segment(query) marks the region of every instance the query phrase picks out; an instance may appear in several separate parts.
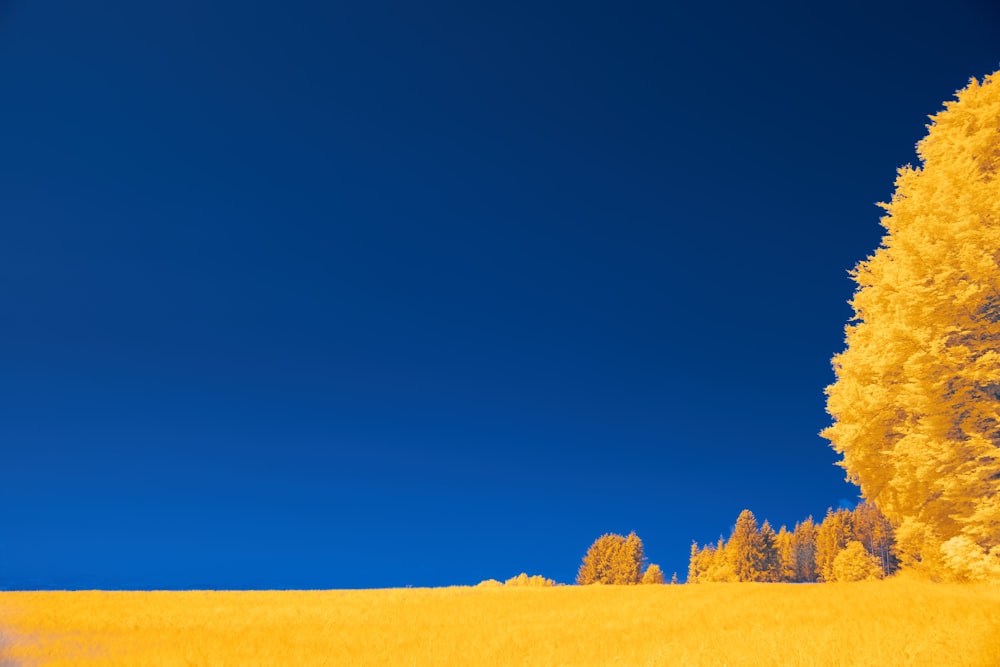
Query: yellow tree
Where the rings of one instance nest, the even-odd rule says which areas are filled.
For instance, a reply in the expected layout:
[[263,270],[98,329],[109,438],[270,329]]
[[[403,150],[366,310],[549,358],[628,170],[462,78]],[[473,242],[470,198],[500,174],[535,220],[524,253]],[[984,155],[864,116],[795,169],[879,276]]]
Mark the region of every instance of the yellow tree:
[[759,536],[760,554],[759,573],[755,581],[770,582],[781,582],[781,566],[778,541],[778,537],[769,523],[766,519],[760,527]]
[[816,532],[815,558],[817,575],[824,581],[834,581],[833,566],[836,557],[854,538],[851,512],[845,509],[840,509],[834,512],[831,508]]
[[846,332],[846,350],[833,358],[837,381],[827,389],[827,408],[834,421],[822,434],[832,442],[850,479],[896,526],[897,549],[904,565],[918,566],[940,576],[975,579],[1000,579],[1000,264],[1000,72],[979,81],[974,80],[934,117],[917,149],[922,165],[899,169],[894,194],[881,221],[887,232],[875,253],[857,266],[852,275],[858,287],[853,298],[854,317]]
[[550,587],[555,585],[554,580],[549,579],[541,575],[536,575],[530,576],[525,573],[522,573],[505,581],[504,585],[509,586],[532,587]]
[[644,549],[642,541],[633,531],[625,537],[622,547],[618,552],[615,564],[616,580],[612,583],[623,584],[637,584],[641,582],[645,560]]
[[707,558],[702,557],[702,549],[699,549],[697,542],[693,541],[691,546],[689,558],[689,565],[687,579],[687,583],[699,583],[703,572],[707,571],[709,565],[706,561],[710,556]]
[[664,576],[660,567],[656,564],[650,564],[646,569],[642,576],[640,583],[643,584],[664,584]]
[[858,504],[852,512],[852,524],[855,537],[879,563],[883,576],[891,575],[895,570],[897,563],[894,553],[895,545],[892,527],[888,520],[873,503],[863,502]]
[[870,553],[860,541],[852,540],[837,555],[833,561],[829,581],[844,582],[849,582],[878,579],[883,576],[882,568],[877,558]]
[[691,548],[687,583],[733,582],[738,580],[734,570],[730,550],[721,536],[717,544],[707,544],[700,549],[695,541]]
[[605,584],[637,584],[641,581],[644,556],[642,542],[634,532],[627,537],[616,534],[605,534],[598,538],[587,551],[577,575],[577,583],[583,585],[598,583]]
[[735,575],[740,582],[760,581],[764,572],[764,562],[763,543],[756,519],[750,510],[744,509],[738,516],[733,533],[726,547],[729,552]]
[[783,524],[777,533],[775,541],[778,555],[778,567],[774,579],[775,581],[784,582],[791,582],[796,580],[797,572],[797,568],[796,553],[793,533],[789,532]]
[[810,515],[805,521],[797,523],[793,532],[792,539],[796,572],[793,580],[800,582],[815,582],[817,578],[816,557],[816,543],[817,527]]
[[624,539],[621,535],[613,534],[606,534],[599,537],[589,548],[585,555],[576,579],[577,584],[584,585],[599,583],[610,583],[614,576],[613,571],[616,552],[620,549]]
[[709,568],[702,580],[709,582],[735,582],[740,580],[736,572],[734,562],[734,550],[731,539],[728,545],[721,535],[716,545],[710,552],[712,555]]

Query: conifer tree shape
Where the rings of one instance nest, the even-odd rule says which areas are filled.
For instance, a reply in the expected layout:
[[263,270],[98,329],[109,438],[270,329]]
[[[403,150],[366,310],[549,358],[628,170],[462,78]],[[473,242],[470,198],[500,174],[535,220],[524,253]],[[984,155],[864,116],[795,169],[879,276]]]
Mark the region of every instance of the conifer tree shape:
[[791,582],[796,580],[797,562],[794,540],[794,534],[788,531],[785,526],[781,526],[775,540],[778,559],[777,568],[772,577],[772,581],[785,582]]
[[851,511],[844,509],[834,511],[830,508],[825,519],[816,531],[815,552],[815,567],[819,577],[824,581],[834,581],[833,565],[837,556],[854,538],[854,532]]
[[777,536],[769,522],[765,520],[761,526],[759,533],[759,546],[760,550],[759,565],[759,573],[756,580],[767,582],[781,582],[781,562]]
[[856,313],[846,332],[846,350],[832,359],[837,379],[827,390],[827,408],[835,423],[822,433],[840,455],[849,479],[896,525],[897,548],[904,565],[918,566],[945,578],[1000,579],[1000,172],[1000,72],[979,81],[974,80],[935,116],[917,150],[923,165],[899,169],[895,192],[881,221],[887,232],[874,255],[859,263],[852,275],[858,287],[851,303]]
[[795,570],[794,581],[803,582],[815,582],[817,578],[816,557],[816,548],[817,528],[811,516],[804,521],[796,524],[792,537],[793,555],[795,563]]
[[[729,552],[737,580],[745,582],[764,580],[766,571],[764,547],[763,540],[756,519],[750,510],[744,509],[738,516],[733,533],[726,547]],[[773,530],[769,532],[773,535]]]

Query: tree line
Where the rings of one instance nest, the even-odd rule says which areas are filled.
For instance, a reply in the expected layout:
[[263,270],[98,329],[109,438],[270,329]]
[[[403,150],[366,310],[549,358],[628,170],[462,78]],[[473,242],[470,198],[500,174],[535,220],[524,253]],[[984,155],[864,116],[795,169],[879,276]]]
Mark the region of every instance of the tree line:
[[[790,530],[759,523],[748,509],[740,513],[730,539],[691,548],[688,581],[816,582],[847,581],[886,577],[902,566],[941,580],[1000,581],[1000,231],[1000,71],[979,80],[974,79],[931,120],[926,137],[916,147],[922,164],[900,168],[892,201],[882,204],[886,233],[875,253],[857,265],[851,274],[858,287],[850,303],[855,311],[845,331],[846,349],[832,358],[836,382],[827,388],[827,409],[834,422],[821,433],[844,459],[839,463],[866,500],[852,510],[830,510],[819,525],[809,517]],[[642,542],[634,535],[602,535],[587,552],[576,583],[636,584],[662,581],[662,573],[654,564],[643,570]]]
[[818,524],[810,517],[796,524],[791,532],[783,525],[776,533],[766,519],[760,526],[750,509],[741,511],[728,541],[720,537],[717,543],[701,546],[692,542],[687,582],[692,583],[726,582],[816,582],[851,581],[882,578],[896,571],[898,564],[895,554],[895,540],[892,525],[874,504],[862,502],[853,509],[829,509],[825,518]]

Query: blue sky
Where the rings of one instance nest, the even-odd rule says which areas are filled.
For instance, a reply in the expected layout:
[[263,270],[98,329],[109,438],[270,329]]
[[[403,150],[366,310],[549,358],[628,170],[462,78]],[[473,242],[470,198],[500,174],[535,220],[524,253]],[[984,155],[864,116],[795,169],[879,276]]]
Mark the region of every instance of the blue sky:
[[818,432],[828,424],[822,394],[850,312],[847,270],[879,243],[877,202],[890,198],[896,167],[912,161],[927,120],[957,88],[999,67],[998,11],[986,2],[768,3],[444,3],[72,2],[43,0],[0,4],[0,314],[0,446],[2,450],[0,588],[340,588],[466,584],[528,572],[570,582],[589,543],[603,533],[637,531],[651,560],[683,577],[690,542],[715,540],[745,507],[779,525],[856,497]]

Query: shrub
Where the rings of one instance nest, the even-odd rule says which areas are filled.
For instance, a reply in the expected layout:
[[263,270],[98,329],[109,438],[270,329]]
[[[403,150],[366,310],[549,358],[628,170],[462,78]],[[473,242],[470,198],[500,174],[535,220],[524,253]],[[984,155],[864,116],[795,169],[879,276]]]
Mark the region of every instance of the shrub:
[[879,579],[882,575],[882,568],[877,558],[870,554],[859,541],[851,540],[846,547],[837,554],[833,561],[832,568],[832,581],[841,582],[849,582]]
[[660,567],[656,564],[650,564],[647,568],[643,575],[640,584],[664,584],[664,575]]
[[522,573],[505,581],[503,585],[508,586],[535,587],[548,587],[556,585],[554,581],[543,576],[539,575],[530,576],[522,572]]

